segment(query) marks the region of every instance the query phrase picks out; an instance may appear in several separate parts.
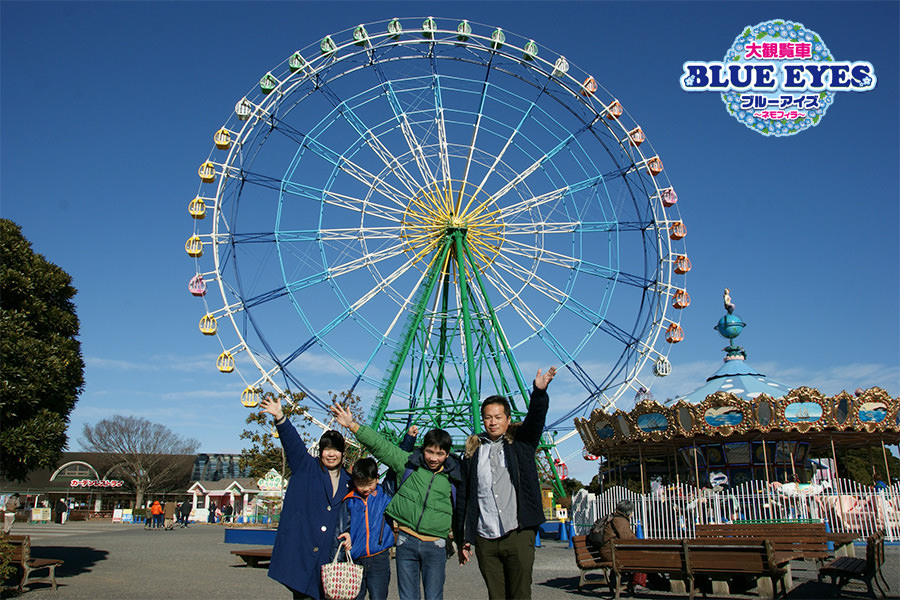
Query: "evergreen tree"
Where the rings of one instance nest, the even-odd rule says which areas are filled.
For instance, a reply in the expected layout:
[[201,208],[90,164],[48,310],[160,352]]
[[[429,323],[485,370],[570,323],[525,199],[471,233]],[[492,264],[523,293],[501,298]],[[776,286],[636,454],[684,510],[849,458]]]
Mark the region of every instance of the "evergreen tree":
[[20,226],[6,219],[0,219],[0,376],[0,447],[3,453],[0,472],[6,479],[23,481],[31,470],[55,467],[67,442],[67,422],[84,384],[83,374],[84,366],[78,338],[79,324],[73,300],[76,293],[70,276],[59,267],[33,251],[31,244],[23,235]]

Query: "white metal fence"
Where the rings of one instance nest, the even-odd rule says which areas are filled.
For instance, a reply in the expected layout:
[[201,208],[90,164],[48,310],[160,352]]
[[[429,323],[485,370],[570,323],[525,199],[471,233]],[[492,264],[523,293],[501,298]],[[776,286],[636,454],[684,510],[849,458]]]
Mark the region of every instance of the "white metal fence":
[[879,529],[885,529],[887,541],[900,541],[900,482],[884,489],[877,489],[848,480],[838,480],[821,485],[803,486],[751,481],[729,489],[698,489],[685,485],[657,488],[646,494],[636,493],[622,487],[612,487],[598,496],[582,490],[575,496],[572,507],[572,519],[576,534],[585,534],[596,519],[613,511],[619,500],[628,499],[635,503],[634,526],[642,530],[645,538],[694,538],[696,523],[723,523],[741,520],[789,520],[808,519],[826,522],[831,531],[857,532],[864,537]]

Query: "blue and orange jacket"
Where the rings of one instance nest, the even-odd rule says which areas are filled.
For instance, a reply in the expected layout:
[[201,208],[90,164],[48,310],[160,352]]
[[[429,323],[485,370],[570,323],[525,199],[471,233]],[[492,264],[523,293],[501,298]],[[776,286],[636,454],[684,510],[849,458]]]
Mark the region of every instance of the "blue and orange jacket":
[[339,541],[336,536],[349,531],[351,538],[351,555],[353,559],[375,555],[394,545],[394,535],[391,527],[385,520],[384,511],[391,499],[379,483],[375,491],[365,498],[359,495],[355,490],[351,490],[344,498],[338,513],[338,520],[335,530],[335,540],[332,550],[332,555],[337,552]]

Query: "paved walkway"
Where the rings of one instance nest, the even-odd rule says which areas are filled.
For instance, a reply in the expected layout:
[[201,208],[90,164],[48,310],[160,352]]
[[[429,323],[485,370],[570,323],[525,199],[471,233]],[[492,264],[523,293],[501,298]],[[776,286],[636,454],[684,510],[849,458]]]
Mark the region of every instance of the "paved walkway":
[[[22,596],[25,600],[110,599],[164,599],[215,600],[290,599],[287,589],[267,577],[265,568],[247,568],[229,551],[245,546],[225,544],[222,526],[199,524],[171,531],[145,531],[142,526],[91,522],[71,522],[64,525],[27,525],[16,522],[12,533],[31,535],[34,557],[61,558],[66,563],[57,570],[58,590],[54,592],[49,585],[37,584]],[[573,598],[610,598],[606,589],[595,585],[583,594],[577,591],[578,575],[572,551],[564,542],[545,541],[542,548],[537,549],[533,593],[534,600]],[[476,564],[460,567],[454,558],[447,563],[446,600],[486,598],[486,591]],[[795,568],[796,587],[788,594],[788,598],[825,598],[830,596],[830,586],[815,583],[815,571],[811,563],[807,571]],[[886,576],[895,598],[900,586],[900,546],[887,546]],[[854,583],[847,587],[844,597],[864,597],[865,587]],[[649,593],[639,598],[666,600],[677,597],[666,593]],[[389,599],[397,599],[394,571]]]

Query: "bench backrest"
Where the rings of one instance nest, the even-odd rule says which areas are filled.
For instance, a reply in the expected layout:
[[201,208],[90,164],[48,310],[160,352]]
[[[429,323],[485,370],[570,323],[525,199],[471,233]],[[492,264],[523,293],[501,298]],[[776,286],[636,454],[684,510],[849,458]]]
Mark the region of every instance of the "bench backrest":
[[724,537],[738,539],[769,540],[775,552],[782,551],[799,552],[806,558],[825,558],[828,554],[826,529],[824,523],[790,523],[787,524],[697,524],[696,529],[696,536],[698,540]]
[[576,564],[581,565],[588,565],[597,562],[604,562],[599,549],[587,543],[587,535],[572,536],[573,547],[576,558]]
[[755,574],[776,572],[778,569],[775,563],[772,544],[766,540],[746,540],[736,539],[725,543],[718,543],[714,544],[691,541],[686,543],[688,568],[694,573],[702,573],[709,574],[722,573],[735,574],[750,573]]
[[870,574],[880,569],[884,561],[884,530],[880,530],[867,538],[866,553],[866,573]]
[[689,572],[686,560],[685,541],[678,542],[670,540],[617,540],[612,543],[612,559],[616,572],[648,572],[681,573],[685,574]]
[[21,563],[30,560],[30,536],[26,535],[10,535],[4,537],[3,540],[10,544],[12,548],[11,562]]

